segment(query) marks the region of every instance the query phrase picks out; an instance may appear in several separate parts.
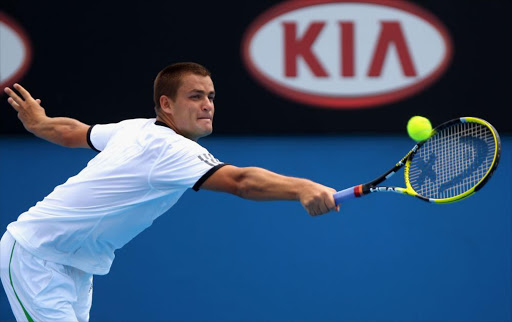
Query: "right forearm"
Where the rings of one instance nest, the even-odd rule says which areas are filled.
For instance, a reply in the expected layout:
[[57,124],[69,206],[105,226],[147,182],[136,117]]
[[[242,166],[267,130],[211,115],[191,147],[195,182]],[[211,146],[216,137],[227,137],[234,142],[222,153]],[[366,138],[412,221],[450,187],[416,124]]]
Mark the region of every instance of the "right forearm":
[[337,208],[334,202],[333,194],[335,190],[307,179],[286,176],[280,175],[264,169],[258,168],[251,167],[241,169],[242,175],[239,182],[239,189],[236,194],[246,199],[259,200],[299,200],[310,215],[316,215],[324,213]]
[[230,165],[226,165],[215,172],[202,184],[202,188],[209,190],[231,193],[246,199],[257,200],[299,200],[310,215],[318,215],[340,208],[335,205],[333,194],[337,191],[333,189],[314,182],[307,179],[285,176],[257,167],[249,167],[241,168]]
[[310,180],[298,178],[283,176],[261,168],[253,167],[246,168],[242,168],[240,176],[238,179],[239,183],[236,193],[239,196],[246,199],[259,200],[299,200],[299,192],[306,186],[313,184]]

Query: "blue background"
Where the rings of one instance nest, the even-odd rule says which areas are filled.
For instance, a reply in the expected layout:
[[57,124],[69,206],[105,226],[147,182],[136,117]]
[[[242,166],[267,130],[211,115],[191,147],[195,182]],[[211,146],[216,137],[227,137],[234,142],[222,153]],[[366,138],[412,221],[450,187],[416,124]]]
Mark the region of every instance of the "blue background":
[[[153,225],[117,252],[111,272],[105,276],[96,276],[91,321],[214,320],[291,320],[388,321],[392,320],[511,321],[512,194],[509,186],[512,181],[512,136],[502,136],[503,152],[497,172],[484,188],[474,196],[459,203],[438,205],[395,194],[375,194],[345,203],[340,212],[310,218],[298,202],[255,202],[220,193],[188,191],[170,211],[157,219]],[[403,135],[373,136],[318,136],[254,137],[210,137],[201,141],[218,159],[239,166],[259,166],[287,175],[306,177],[338,189],[369,181],[391,167],[413,146],[412,141]],[[65,149],[35,138],[1,137],[0,142],[0,216],[1,229],[70,176],[79,171],[95,153],[88,150]],[[0,320],[12,319],[5,294],[0,292]],[[390,181],[397,185],[403,185],[401,172]]]

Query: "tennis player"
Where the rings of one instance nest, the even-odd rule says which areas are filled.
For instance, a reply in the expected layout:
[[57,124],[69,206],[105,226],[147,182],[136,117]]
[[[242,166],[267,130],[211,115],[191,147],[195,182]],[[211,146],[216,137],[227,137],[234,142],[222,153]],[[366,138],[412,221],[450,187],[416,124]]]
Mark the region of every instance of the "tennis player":
[[18,117],[29,132],[50,142],[69,147],[91,148],[99,152],[82,171],[54,189],[49,195],[21,215],[16,221],[9,224],[1,240],[1,279],[16,320],[55,321],[88,321],[92,300],[92,288],[93,274],[107,274],[114,259],[114,252],[151,225],[156,218],[171,208],[188,188],[212,190],[234,194],[244,198],[256,200],[299,200],[310,215],[320,215],[336,209],[333,194],[335,190],[305,179],[284,176],[256,167],[241,168],[221,162],[195,141],[212,133],[213,125],[215,91],[210,72],[204,67],[195,63],[178,63],[166,67],[157,76],[154,83],[154,97],[156,118],[126,120],[118,123],[89,126],[74,119],[59,117],[47,117],[40,100],[36,100],[19,83],[5,90],[9,97],[8,102],[18,113]]

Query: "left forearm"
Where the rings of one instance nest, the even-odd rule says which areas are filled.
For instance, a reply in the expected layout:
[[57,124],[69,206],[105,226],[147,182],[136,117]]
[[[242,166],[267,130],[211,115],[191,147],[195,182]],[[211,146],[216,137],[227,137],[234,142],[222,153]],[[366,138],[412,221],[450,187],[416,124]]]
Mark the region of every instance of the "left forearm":
[[85,147],[86,143],[86,134],[89,126],[75,119],[64,117],[46,117],[33,124],[27,124],[26,127],[28,131],[41,138],[50,142],[68,147]]
[[88,147],[87,140],[87,133],[89,126],[75,119],[64,117],[48,117],[45,112],[45,109],[40,105],[42,100],[33,98],[28,91],[18,84],[12,85],[21,95],[21,97],[9,87],[4,88],[4,92],[9,95],[8,102],[17,112],[18,117],[27,130],[37,136],[50,142],[68,147]]

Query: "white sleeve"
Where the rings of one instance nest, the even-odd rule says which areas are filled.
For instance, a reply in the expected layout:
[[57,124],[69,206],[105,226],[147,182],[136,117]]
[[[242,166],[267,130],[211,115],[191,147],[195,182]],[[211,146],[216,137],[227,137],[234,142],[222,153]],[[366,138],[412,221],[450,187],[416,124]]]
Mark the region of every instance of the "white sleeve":
[[87,141],[90,147],[95,151],[99,152],[103,150],[114,133],[121,128],[120,123],[113,123],[109,124],[97,124],[90,127],[87,134]]
[[205,180],[219,168],[225,165],[217,159],[205,149],[199,146],[194,146],[170,147],[164,151],[152,170],[150,177],[150,181],[153,187],[160,190],[170,189],[179,187],[192,188],[197,191]]

